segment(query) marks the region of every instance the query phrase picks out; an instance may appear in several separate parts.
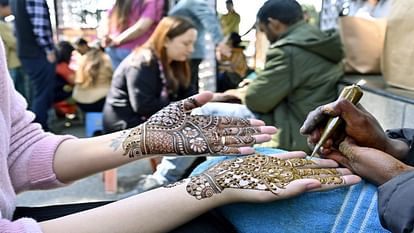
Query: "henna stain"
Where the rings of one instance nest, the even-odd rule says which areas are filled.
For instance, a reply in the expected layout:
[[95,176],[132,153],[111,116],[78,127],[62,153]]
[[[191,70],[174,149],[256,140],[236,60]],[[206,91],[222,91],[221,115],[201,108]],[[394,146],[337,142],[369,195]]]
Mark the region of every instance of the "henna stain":
[[221,193],[225,188],[246,189],[250,189],[264,191],[269,191],[277,195],[280,190],[285,188],[290,183],[295,180],[306,178],[318,179],[323,184],[330,184],[339,185],[345,182],[342,178],[340,173],[334,168],[308,168],[307,166],[316,164],[315,162],[304,158],[281,159],[274,157],[257,154],[250,156],[240,157],[230,160],[223,161],[209,169],[204,173],[197,176],[191,177],[189,182],[186,187],[187,192],[199,200],[210,197],[215,194]]
[[116,151],[121,145],[127,137],[128,135],[129,130],[124,130],[119,132],[119,136],[116,136],[118,137],[112,139],[111,142],[110,147],[113,148],[113,151]]

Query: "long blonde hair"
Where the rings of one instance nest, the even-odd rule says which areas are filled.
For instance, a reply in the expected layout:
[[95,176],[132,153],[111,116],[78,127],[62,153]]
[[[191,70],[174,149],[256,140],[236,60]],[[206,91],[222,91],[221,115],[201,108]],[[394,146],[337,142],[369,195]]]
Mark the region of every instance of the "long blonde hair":
[[[91,87],[95,85],[98,78],[98,76],[101,80],[111,80],[113,72],[112,66],[108,57],[100,48],[91,48],[87,53],[83,55],[76,74],[75,83],[80,85],[81,87],[86,88]],[[104,75],[108,78],[99,77],[99,75]]]

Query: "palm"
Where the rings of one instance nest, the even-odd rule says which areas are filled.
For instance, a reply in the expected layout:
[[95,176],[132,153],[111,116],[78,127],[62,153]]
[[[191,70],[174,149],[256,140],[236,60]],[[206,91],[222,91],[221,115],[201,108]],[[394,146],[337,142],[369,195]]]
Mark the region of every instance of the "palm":
[[[345,176],[342,174],[349,174],[349,170],[331,168],[338,165],[332,161],[322,160],[318,162],[295,156],[295,153],[285,154],[285,158],[281,158],[256,154],[251,156],[241,157],[224,161],[214,166],[199,176],[192,177],[187,186],[187,191],[198,199],[208,198],[215,194],[223,192],[227,189],[231,192],[238,189],[251,190],[248,192],[235,192],[239,199],[255,201],[261,194],[265,201],[269,199],[282,199],[296,195],[306,191],[305,179],[313,179],[313,182],[321,182],[323,189],[338,187],[355,183],[360,180],[354,176]],[[252,195],[252,190],[257,191],[267,191],[257,195]]]

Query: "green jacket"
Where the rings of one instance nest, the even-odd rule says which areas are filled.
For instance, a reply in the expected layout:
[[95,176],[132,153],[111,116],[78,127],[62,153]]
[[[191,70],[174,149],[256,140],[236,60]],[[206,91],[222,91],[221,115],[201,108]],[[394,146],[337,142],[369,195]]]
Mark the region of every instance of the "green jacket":
[[302,21],[293,25],[274,43],[270,47],[266,55],[265,67],[249,85],[244,102],[250,110],[259,114],[261,119],[267,124],[276,126],[279,130],[270,143],[262,145],[289,150],[297,150],[310,151],[305,137],[299,133],[300,127],[310,111],[323,104],[333,101],[337,98],[337,82],[343,75],[342,59],[343,55],[342,46],[338,35],[326,33]]

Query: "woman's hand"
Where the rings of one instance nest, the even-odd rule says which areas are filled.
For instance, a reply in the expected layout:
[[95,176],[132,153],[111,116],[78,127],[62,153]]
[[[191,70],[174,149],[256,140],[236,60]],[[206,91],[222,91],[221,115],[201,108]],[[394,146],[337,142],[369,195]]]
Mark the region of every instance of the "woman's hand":
[[364,178],[378,185],[382,184],[406,171],[414,170],[414,168],[403,163],[389,154],[376,149],[365,147],[356,146],[352,139],[348,138],[342,142],[339,147],[339,151],[333,151],[329,154],[325,155],[326,158],[332,159],[343,165]]
[[191,195],[198,199],[208,198],[220,193],[224,195],[228,202],[262,202],[271,201],[289,198],[303,193],[308,191],[325,190],[341,187],[358,183],[361,179],[345,168],[337,168],[338,164],[334,160],[319,159],[311,160],[305,159],[305,152],[290,152],[273,156],[268,156],[257,154],[223,161],[212,167],[203,173],[197,176],[191,177],[187,185],[187,192]]
[[199,107],[206,103],[211,99],[213,94],[210,92],[204,92],[197,95],[169,105],[158,112],[151,117],[144,123],[132,129],[127,133],[122,145],[125,153],[132,157],[146,155],[201,155],[230,154],[249,154],[254,153],[253,144],[265,142],[271,139],[270,135],[276,133],[276,128],[271,126],[264,126],[263,122],[259,120],[250,120],[233,117],[190,115],[192,109]]

